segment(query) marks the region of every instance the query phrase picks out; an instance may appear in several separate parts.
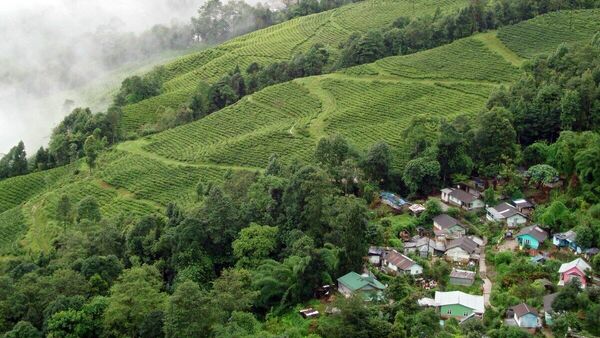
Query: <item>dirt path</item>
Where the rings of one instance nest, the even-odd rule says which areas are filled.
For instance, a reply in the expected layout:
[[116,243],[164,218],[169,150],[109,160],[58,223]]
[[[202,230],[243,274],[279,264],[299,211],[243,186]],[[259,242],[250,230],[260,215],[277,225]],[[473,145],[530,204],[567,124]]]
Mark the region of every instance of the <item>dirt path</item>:
[[484,282],[483,286],[483,290],[484,304],[487,307],[491,306],[490,297],[493,285],[491,281],[487,276],[487,268],[485,256],[485,247],[487,244],[487,238],[484,237],[482,246],[483,250],[480,256],[479,267],[479,273]]

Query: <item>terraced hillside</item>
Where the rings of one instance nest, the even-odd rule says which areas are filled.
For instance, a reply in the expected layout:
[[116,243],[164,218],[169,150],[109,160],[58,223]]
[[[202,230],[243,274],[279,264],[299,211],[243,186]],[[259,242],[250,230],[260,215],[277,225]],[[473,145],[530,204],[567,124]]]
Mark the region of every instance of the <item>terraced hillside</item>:
[[[284,161],[294,158],[309,159],[319,138],[328,134],[338,133],[344,135],[357,149],[365,149],[380,139],[392,144],[397,164],[401,165],[406,159],[403,131],[412,118],[419,115],[437,118],[448,118],[461,114],[475,114],[482,109],[490,92],[498,85],[509,83],[519,76],[519,66],[524,60],[493,31],[454,42],[449,45],[415,54],[384,59],[372,64],[355,67],[338,73],[300,79],[267,88],[201,120],[139,140],[122,143],[101,156],[96,170],[92,173],[80,162],[67,167],[7,180],[0,182],[0,237],[0,254],[19,249],[15,242],[21,243],[28,252],[47,251],[63,226],[56,221],[56,203],[62,194],[71,195],[75,204],[85,196],[92,195],[98,198],[104,217],[133,216],[163,208],[170,201],[185,203],[193,201],[197,181],[221,181],[228,171],[243,170],[255,171],[264,168],[271,153],[277,152]],[[583,11],[571,13],[565,12],[561,16],[585,16],[600,21],[600,11]],[[557,47],[555,41],[549,37],[547,50]],[[579,33],[583,41],[591,38],[592,33]]]
[[290,59],[294,54],[308,49],[317,42],[329,46],[335,58],[337,47],[354,32],[364,32],[387,25],[400,16],[413,17],[434,14],[438,8],[443,12],[453,11],[466,5],[468,0],[377,0],[373,1],[364,1],[317,14],[301,17],[236,38],[217,47],[184,57],[166,66],[167,74],[164,78],[163,94],[124,108],[124,126],[126,132],[134,131],[147,122],[154,122],[158,114],[166,107],[176,108],[187,100],[201,82],[213,82],[234,69],[237,64],[243,70],[252,62],[264,64]]
[[551,52],[561,43],[574,43],[588,38],[600,30],[600,9],[584,10],[557,12],[537,17],[533,19],[515,25],[503,27],[498,33],[498,38],[509,48],[522,57],[529,58],[537,54]]
[[520,72],[517,67],[489,48],[486,41],[494,35],[489,33],[483,37],[475,37],[461,40],[446,46],[408,56],[387,58],[372,64],[352,68],[340,73],[301,79],[268,88],[204,119],[148,138],[149,143],[143,146],[144,150],[166,158],[188,163],[208,163],[264,167],[271,153],[276,152],[284,160],[295,158],[308,159],[314,146],[319,138],[328,134],[338,133],[343,135],[359,149],[365,149],[379,140],[385,140],[394,147],[399,165],[404,159],[402,132],[413,117],[422,114],[439,117],[449,117],[464,113],[475,113],[481,109],[494,86],[515,80]]

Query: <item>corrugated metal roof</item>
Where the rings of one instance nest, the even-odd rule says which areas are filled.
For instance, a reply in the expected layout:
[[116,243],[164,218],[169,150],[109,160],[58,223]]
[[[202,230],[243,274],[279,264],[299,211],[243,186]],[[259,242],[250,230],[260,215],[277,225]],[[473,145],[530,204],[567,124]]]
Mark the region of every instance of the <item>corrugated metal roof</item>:
[[435,300],[436,306],[459,304],[472,309],[476,312],[480,313],[484,313],[485,309],[483,296],[472,295],[459,291],[445,292],[435,291]]

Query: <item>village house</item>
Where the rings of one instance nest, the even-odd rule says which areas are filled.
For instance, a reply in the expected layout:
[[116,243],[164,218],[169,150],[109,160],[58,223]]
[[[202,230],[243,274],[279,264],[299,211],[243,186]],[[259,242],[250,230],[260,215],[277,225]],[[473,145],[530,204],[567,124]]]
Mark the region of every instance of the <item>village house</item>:
[[381,192],[380,195],[381,202],[386,205],[390,207],[393,211],[398,212],[402,212],[403,208],[408,205],[408,202],[393,193],[389,192]]
[[560,279],[558,285],[562,286],[568,283],[573,280],[578,280],[582,288],[585,288],[587,284],[586,275],[586,271],[591,270],[591,266],[581,258],[578,258],[570,262],[562,264],[559,269]]
[[410,204],[409,210],[414,217],[415,215],[415,217],[421,214],[422,212],[426,210],[426,208],[421,204],[412,204],[411,206]]
[[422,236],[414,236],[408,241],[404,242],[404,248],[403,252],[405,255],[412,254],[416,254],[420,257],[425,258],[435,255],[438,256],[442,256],[446,250],[445,244],[443,242],[434,240],[430,238]]
[[449,279],[450,284],[455,285],[471,286],[474,282],[476,273],[472,271],[457,269],[453,268],[450,274],[450,281]]
[[381,266],[381,260],[384,253],[384,248],[376,247],[371,247],[369,248],[368,253],[368,258],[369,262],[375,266]]
[[365,300],[369,301],[372,300],[378,300],[383,299],[383,290],[385,289],[385,285],[384,285],[373,277],[368,275],[360,275],[355,272],[350,272],[338,279],[338,291],[346,297],[350,297],[354,294],[359,294],[363,296]]
[[467,263],[470,261],[475,261],[479,260],[481,251],[479,243],[478,244],[470,238],[466,237],[462,237],[451,241],[447,244],[446,249],[445,255],[447,260],[454,262],[461,263]]
[[485,207],[483,201],[476,196],[462,190],[453,188],[446,188],[441,190],[441,200],[445,203],[457,206],[466,210],[472,210]]
[[551,325],[553,324],[553,320],[552,316],[554,315],[554,311],[552,307],[552,305],[554,301],[558,294],[558,292],[556,293],[549,294],[543,297],[544,316],[544,320],[546,324],[547,325]]
[[535,329],[541,326],[541,322],[538,316],[538,313],[536,309],[524,303],[522,303],[508,309],[507,314],[508,319],[505,321],[507,325],[516,326],[527,329]]
[[559,248],[568,248],[577,253],[581,254],[583,250],[580,246],[577,245],[576,241],[576,233],[572,230],[562,233],[558,233],[554,234],[553,239],[553,244]]
[[522,224],[526,224],[527,220],[526,216],[519,212],[516,208],[509,204],[504,202],[496,206],[487,208],[486,218],[490,221],[495,222],[502,222],[506,223],[509,228],[515,228]]
[[525,227],[518,233],[516,237],[520,247],[522,248],[527,247],[537,250],[542,243],[548,238],[547,232],[536,225],[530,225],[532,226]]
[[472,295],[459,291],[444,292],[436,291],[435,294],[434,304],[439,310],[441,317],[446,318],[454,317],[453,318],[461,319],[469,316],[473,314],[482,315],[485,311],[484,300],[483,296]]
[[411,259],[395,250],[392,249],[385,252],[383,258],[383,267],[386,271],[391,272],[398,275],[402,274],[419,275],[423,273],[423,267],[415,262]]
[[518,200],[513,200],[512,204],[513,204],[517,211],[526,216],[527,218],[532,213],[534,209],[534,205],[530,202],[525,199],[516,199]]
[[465,235],[466,231],[465,227],[461,224],[454,218],[446,214],[442,214],[437,216],[433,220],[433,230],[436,236],[447,239],[452,239],[459,238]]

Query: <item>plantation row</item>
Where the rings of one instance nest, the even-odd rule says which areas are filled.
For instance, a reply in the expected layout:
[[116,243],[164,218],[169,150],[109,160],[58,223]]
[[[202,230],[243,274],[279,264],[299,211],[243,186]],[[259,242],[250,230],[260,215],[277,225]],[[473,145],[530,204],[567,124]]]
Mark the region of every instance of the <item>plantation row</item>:
[[441,80],[446,79],[468,81],[509,82],[516,80],[519,74],[519,70],[496,53],[487,48],[484,43],[473,38],[465,38],[445,46],[405,56],[391,57],[375,62],[375,65],[387,73],[408,78]]
[[157,121],[157,113],[168,107],[175,108],[187,101],[201,81],[214,82],[233,70],[237,64],[243,71],[249,64],[255,62],[265,65],[278,61],[288,60],[296,53],[305,51],[316,43],[322,43],[331,48],[334,57],[338,54],[334,51],[355,31],[365,32],[389,24],[400,16],[413,16],[433,15],[438,7],[444,12],[454,10],[467,4],[467,0],[446,0],[442,1],[428,0],[413,1],[409,0],[386,1],[366,1],[348,5],[329,11],[298,18],[238,37],[215,48],[182,58],[173,64],[166,65],[167,71],[162,95],[139,103],[124,109],[124,130],[128,132],[137,131],[141,125]]
[[286,162],[294,159],[305,160],[309,160],[313,153],[316,141],[312,138],[292,133],[295,130],[286,125],[287,128],[254,133],[219,146],[212,148],[202,156],[201,160],[214,163],[232,165],[238,165],[262,168],[266,167],[271,154],[276,153],[282,161]]
[[22,213],[21,207],[16,207],[0,213],[0,254],[5,255],[13,253],[17,245],[18,240],[26,229],[25,219]]
[[534,19],[519,23],[515,25],[503,27],[498,32],[498,38],[508,47],[522,57],[530,58],[537,54],[553,52],[560,43],[574,43],[590,39],[594,34],[600,30],[600,10],[596,9],[592,10],[586,10],[566,11],[556,12],[534,18]]
[[200,120],[159,134],[151,138],[152,143],[146,146],[145,149],[163,156],[187,162],[198,162],[206,148],[238,138],[265,128],[272,129],[273,125],[284,126],[290,126],[298,119],[318,114],[320,110],[320,101],[315,97],[311,96],[305,88],[294,82],[270,87],[216,113],[210,115]]
[[28,175],[11,178],[0,181],[0,213],[13,208],[28,200],[32,197],[50,188],[68,173],[73,170],[73,166],[63,166],[55,169],[34,173]]
[[123,188],[133,193],[135,197],[159,203],[165,205],[173,201],[184,201],[193,198],[196,185],[200,180],[205,181],[221,182],[226,171],[218,168],[200,168],[188,166],[172,166],[138,155],[117,151],[107,155],[113,157],[106,160],[107,164],[101,169],[99,176],[105,181],[115,187]]
[[[409,126],[413,117],[420,115],[436,118],[448,118],[464,113],[474,113],[480,110],[487,98],[479,95],[468,95],[458,91],[435,85],[411,83],[392,83],[357,81],[327,80],[322,83],[323,88],[329,91],[334,95],[338,109],[330,118],[325,129],[328,134],[340,133],[360,149],[366,149],[379,140],[384,140],[392,146],[398,153],[397,160],[405,159],[404,149],[407,141],[403,135],[403,131]],[[486,87],[491,91],[492,87]]]

